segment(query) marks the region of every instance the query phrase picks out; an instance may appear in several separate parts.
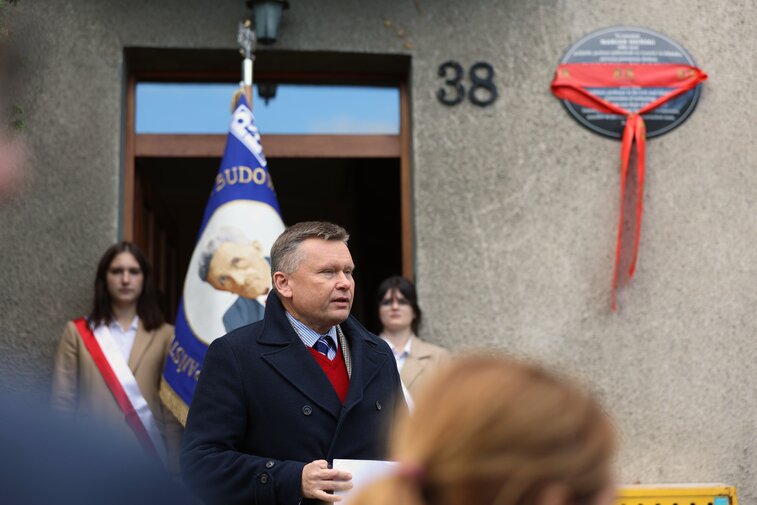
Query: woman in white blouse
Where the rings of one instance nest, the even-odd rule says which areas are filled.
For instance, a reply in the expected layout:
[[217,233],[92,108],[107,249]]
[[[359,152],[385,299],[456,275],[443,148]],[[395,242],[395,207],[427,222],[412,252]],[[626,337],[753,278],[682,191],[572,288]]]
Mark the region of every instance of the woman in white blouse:
[[449,357],[449,351],[443,348],[425,341],[418,337],[422,319],[422,312],[417,302],[416,289],[412,282],[400,276],[393,276],[383,281],[377,290],[376,300],[378,313],[382,328],[379,335],[389,344],[394,354],[403,384],[408,391],[411,397],[415,397],[423,384]]

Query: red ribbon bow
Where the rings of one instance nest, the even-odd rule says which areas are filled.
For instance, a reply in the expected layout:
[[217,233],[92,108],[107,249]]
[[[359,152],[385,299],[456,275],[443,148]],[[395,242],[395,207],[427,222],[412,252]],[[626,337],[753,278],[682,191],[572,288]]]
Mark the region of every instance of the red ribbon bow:
[[[645,155],[646,129],[642,114],[649,112],[672,99],[689,91],[708,78],[707,74],[695,67],[681,64],[572,63],[559,65],[551,86],[554,95],[567,101],[605,113],[626,116],[626,122],[622,136],[621,151],[621,195],[619,223],[612,286],[612,311],[617,310],[616,297],[622,239],[622,230],[624,217],[623,206],[625,199],[627,173],[632,147],[636,145],[637,161],[636,225],[633,255],[629,272],[629,278],[634,275],[638,254],[643,206],[643,188],[645,169]],[[637,111],[630,112],[587,91],[588,87],[600,88],[621,87],[652,87],[673,88],[669,92],[647,104]]]

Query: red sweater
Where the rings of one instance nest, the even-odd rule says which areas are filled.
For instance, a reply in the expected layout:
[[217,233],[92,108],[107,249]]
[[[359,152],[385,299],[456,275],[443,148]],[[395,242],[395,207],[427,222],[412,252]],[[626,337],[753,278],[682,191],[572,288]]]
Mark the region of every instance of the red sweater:
[[349,386],[349,378],[342,352],[338,350],[333,360],[330,360],[325,356],[310,346],[308,349],[322,369],[330,381],[342,404],[344,404]]

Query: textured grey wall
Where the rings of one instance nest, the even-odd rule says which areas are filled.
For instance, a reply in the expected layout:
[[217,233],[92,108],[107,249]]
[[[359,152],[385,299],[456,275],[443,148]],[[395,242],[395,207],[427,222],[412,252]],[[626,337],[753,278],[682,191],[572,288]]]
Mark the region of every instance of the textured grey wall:
[[[757,218],[757,172],[751,170],[757,151],[752,115],[757,99],[748,89],[757,72],[749,62],[757,47],[757,6],[753,2],[655,1],[551,1],[519,0],[458,2],[450,0],[340,1],[295,2],[285,15],[278,49],[346,51],[412,54],[411,83],[417,280],[427,318],[426,336],[454,348],[492,345],[561,365],[595,384],[618,419],[624,440],[620,463],[623,481],[664,482],[722,481],[737,485],[744,504],[757,500],[757,354],[753,336],[757,331],[756,248],[752,245]],[[11,358],[22,387],[46,385],[53,348],[65,320],[87,309],[93,265],[101,251],[118,236],[123,100],[123,47],[234,48],[235,23],[244,13],[243,2],[160,1],[52,1],[44,12],[36,2],[22,0],[12,14],[17,41],[27,58],[26,93],[28,135],[34,158],[31,181],[23,196],[0,207],[0,255],[6,263],[1,275],[0,312],[3,323],[0,351]],[[590,133],[574,123],[548,91],[553,72],[565,49],[587,32],[617,24],[643,26],[662,32],[682,44],[709,75],[696,113],[676,131],[649,142],[644,225],[637,278],[620,293],[620,312],[609,313],[609,295],[618,208],[618,143]],[[467,65],[483,59],[496,68],[500,99],[483,110],[466,103],[451,109],[436,103],[437,66],[450,58]],[[402,38],[384,20],[405,30]]]
[[0,355],[16,380],[13,389],[48,388],[53,352],[66,320],[88,311],[96,262],[106,247],[116,240],[119,234],[124,100],[123,50],[124,46],[195,47],[233,47],[236,23],[245,13],[243,1],[210,8],[203,2],[166,2],[155,8],[155,2],[77,1],[21,2],[8,13],[16,50],[24,57],[23,94],[15,99],[24,109],[32,158],[26,190],[0,207],[0,256],[6,262],[0,277],[3,288],[0,300],[3,333],[0,343]]

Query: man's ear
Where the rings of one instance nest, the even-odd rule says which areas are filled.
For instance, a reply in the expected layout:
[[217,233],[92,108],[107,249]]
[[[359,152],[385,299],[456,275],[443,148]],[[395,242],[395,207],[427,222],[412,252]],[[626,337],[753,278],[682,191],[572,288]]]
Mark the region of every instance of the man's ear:
[[292,297],[292,290],[290,285],[288,276],[284,272],[278,271],[273,274],[273,284],[278,294],[284,298],[288,299]]

